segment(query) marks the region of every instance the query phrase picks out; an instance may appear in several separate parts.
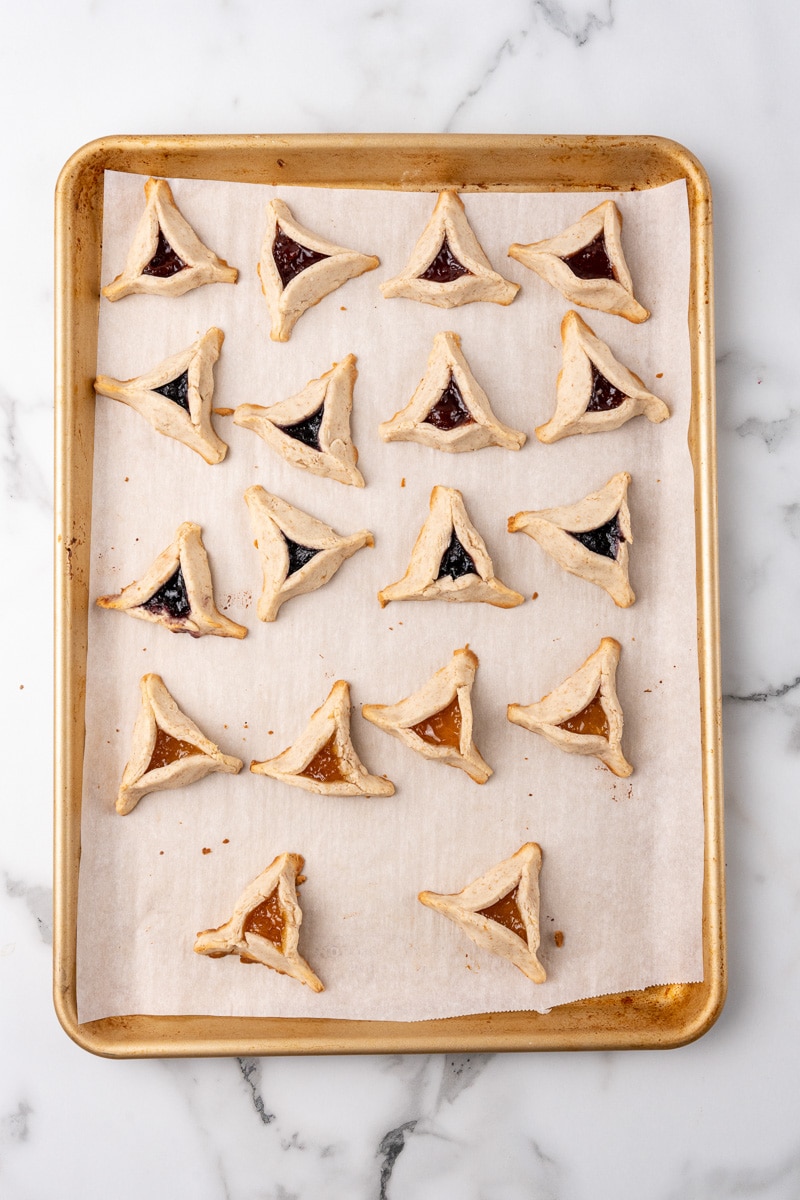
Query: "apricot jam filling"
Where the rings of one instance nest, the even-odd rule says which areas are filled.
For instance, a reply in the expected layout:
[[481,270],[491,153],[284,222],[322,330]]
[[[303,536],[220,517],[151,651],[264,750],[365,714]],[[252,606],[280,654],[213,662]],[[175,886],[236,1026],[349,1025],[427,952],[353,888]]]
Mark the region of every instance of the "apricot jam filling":
[[425,742],[434,746],[448,746],[459,751],[462,721],[462,715],[457,695],[445,708],[433,714],[411,727],[412,731]]
[[479,911],[479,915],[485,916],[508,929],[527,943],[527,934],[517,902],[517,888],[514,888],[511,892],[486,908]]
[[587,735],[598,735],[608,739],[609,731],[608,720],[600,698],[599,690],[590,703],[578,713],[561,723],[558,727],[573,733]]
[[188,757],[202,754],[201,750],[195,745],[173,737],[159,726],[157,726],[155,743],[147,771],[152,771]]
[[341,760],[335,748],[335,735],[332,735],[300,774],[305,777],[326,783],[337,782],[347,782],[347,776],[342,772]]
[[251,933],[261,936],[278,947],[282,946],[283,933],[285,926],[285,919],[279,901],[277,886],[271,894],[248,913],[243,928],[244,934]]

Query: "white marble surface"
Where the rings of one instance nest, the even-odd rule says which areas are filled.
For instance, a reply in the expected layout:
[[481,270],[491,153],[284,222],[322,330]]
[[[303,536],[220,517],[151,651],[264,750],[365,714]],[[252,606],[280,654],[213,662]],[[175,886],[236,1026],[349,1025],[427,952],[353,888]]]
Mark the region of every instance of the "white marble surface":
[[[13,1200],[192,1196],[193,1200],[529,1200],[794,1198],[800,1195],[800,1030],[796,999],[800,976],[798,757],[800,753],[800,636],[798,632],[800,515],[796,252],[780,234],[796,217],[799,10],[787,0],[639,0],[510,0],[492,5],[474,0],[314,1],[292,8],[247,0],[32,2],[4,8],[0,49],[3,161],[3,344],[0,371],[3,560],[7,565],[3,593],[4,776],[0,852],[0,1194]],[[710,172],[716,201],[717,315],[730,973],[729,1001],[717,1025],[695,1045],[668,1052],[405,1058],[107,1062],[76,1049],[59,1028],[50,1003],[50,887],[52,191],[59,168],[75,147],[104,133],[327,131],[656,132],[692,148]]]

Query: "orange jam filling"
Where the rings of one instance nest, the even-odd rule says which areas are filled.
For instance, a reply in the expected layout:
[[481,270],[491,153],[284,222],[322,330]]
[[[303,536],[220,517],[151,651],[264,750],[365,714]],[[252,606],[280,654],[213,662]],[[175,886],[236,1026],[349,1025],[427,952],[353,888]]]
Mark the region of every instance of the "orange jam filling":
[[433,714],[417,724],[411,727],[412,731],[425,742],[431,745],[452,747],[456,750],[460,749],[460,740],[462,721],[462,715],[457,695],[445,708]]
[[322,782],[347,782],[347,777],[342,770],[340,758],[335,747],[335,734],[328,741],[317,753],[302,772],[302,776]]
[[277,886],[268,897],[251,910],[246,919],[243,928],[244,934],[251,933],[261,936],[281,948],[285,921],[280,905]]
[[517,902],[517,887],[511,892],[485,909],[479,910],[479,914],[503,926],[521,938],[527,945],[527,934]]
[[201,750],[196,746],[185,741],[175,738],[157,725],[155,742],[148,768],[148,772],[165,766],[188,757],[202,754]]
[[608,739],[609,732],[608,720],[600,698],[599,690],[590,703],[576,715],[561,723],[559,727],[573,733],[587,735],[598,735]]

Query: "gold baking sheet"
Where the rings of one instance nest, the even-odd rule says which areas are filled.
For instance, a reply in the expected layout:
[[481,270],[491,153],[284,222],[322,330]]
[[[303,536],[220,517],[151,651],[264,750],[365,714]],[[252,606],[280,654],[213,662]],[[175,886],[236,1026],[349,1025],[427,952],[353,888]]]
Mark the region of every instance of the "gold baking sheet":
[[[431,137],[296,137],[107,138],[82,149],[64,168],[57,191],[57,582],[56,885],[55,992],[57,1013],[69,1035],[94,1052],[120,1056],[350,1052],[455,1051],[664,1046],[689,1041],[709,1028],[722,1006],[725,981],[721,836],[720,725],[717,609],[710,192],[703,171],[689,153],[671,142],[651,138]],[[689,437],[695,471],[698,621],[706,842],[703,929],[705,982],[654,988],[563,1005],[542,1016],[531,1012],[500,1013],[409,1023],[298,1019],[125,1016],[78,1026],[75,1005],[75,951],[84,712],[95,371],[104,175],[105,170],[286,185],[518,191],[641,189],[684,178],[689,196],[692,249],[690,320],[694,402]]]

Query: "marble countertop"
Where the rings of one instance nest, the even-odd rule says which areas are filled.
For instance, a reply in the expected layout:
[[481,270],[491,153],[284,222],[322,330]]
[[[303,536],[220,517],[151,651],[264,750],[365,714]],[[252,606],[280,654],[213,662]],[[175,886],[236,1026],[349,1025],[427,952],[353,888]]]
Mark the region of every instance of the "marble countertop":
[[[800,1025],[795,989],[800,984],[799,781],[800,427],[797,354],[798,294],[781,231],[795,220],[798,10],[783,0],[672,0],[509,0],[491,6],[471,0],[310,1],[292,9],[250,0],[51,3],[35,0],[4,11],[0,77],[4,160],[3,353],[0,362],[2,530],[7,582],[3,590],[5,753],[0,859],[0,1193],[11,1200],[192,1196],[193,1200],[524,1200],[795,1198],[800,1194]],[[52,420],[52,195],[60,166],[78,146],[105,133],[336,132],[340,131],[658,134],[678,140],[696,153],[710,175],[715,201],[720,517],[730,997],[715,1027],[683,1049],[653,1052],[111,1062],[93,1057],[71,1043],[58,1025],[51,1002]]]

